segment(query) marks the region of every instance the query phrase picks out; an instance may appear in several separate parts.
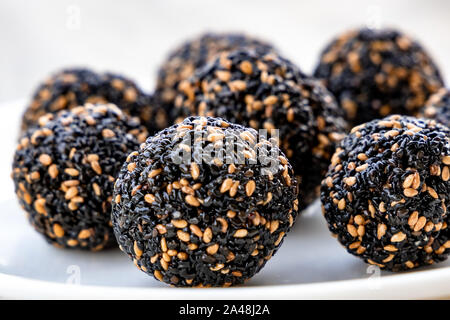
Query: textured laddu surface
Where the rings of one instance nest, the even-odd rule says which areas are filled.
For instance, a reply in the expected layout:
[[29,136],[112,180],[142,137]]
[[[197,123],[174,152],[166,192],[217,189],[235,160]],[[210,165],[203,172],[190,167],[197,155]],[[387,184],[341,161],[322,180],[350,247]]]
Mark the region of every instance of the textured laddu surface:
[[279,130],[280,146],[291,162],[300,183],[300,207],[304,208],[319,195],[318,187],[335,148],[335,144],[342,139],[346,126],[342,112],[327,89],[319,82],[308,78],[295,66],[287,60],[274,53],[262,54],[253,50],[239,50],[227,54],[223,54],[188,80],[180,83],[178,96],[175,103],[174,118],[182,119],[187,115],[204,115],[221,117],[233,122],[249,126],[255,129]]
[[22,124],[22,131],[37,124],[39,117],[48,113],[56,113],[62,110],[70,109],[86,103],[113,103],[129,115],[139,117],[142,123],[147,127],[150,132],[155,132],[167,127],[167,117],[164,110],[156,105],[152,97],[146,94],[131,80],[119,75],[111,73],[100,74],[87,69],[79,68],[71,68],[62,70],[54,74],[37,88],[29,105],[23,115]]
[[[161,281],[177,286],[227,286],[242,283],[258,272],[278,249],[296,219],[298,206],[297,185],[291,166],[275,144],[258,136],[256,131],[230,123],[219,118],[190,117],[148,139],[138,152],[131,153],[123,167],[116,182],[113,201],[112,220],[115,234],[121,248],[133,261],[139,269]],[[233,151],[223,161],[215,156],[201,159],[199,146],[206,150],[213,146],[222,151],[230,146],[230,139],[234,139],[235,146],[240,145],[244,150],[240,153]],[[266,154],[265,160],[273,160],[273,171],[259,161],[253,162],[255,155]],[[177,159],[180,150],[192,151],[188,158],[192,162],[179,164]],[[188,145],[185,141],[187,137],[196,142]],[[238,156],[243,156],[241,163],[236,163]],[[272,155],[273,150],[279,155]]]
[[450,251],[450,232],[449,228],[450,190],[449,170],[450,164],[450,130],[432,120],[424,121],[410,117],[394,115],[381,120],[376,120],[353,128],[350,135],[343,140],[333,157],[326,178],[322,181],[321,196],[324,214],[330,230],[347,249],[351,253],[363,259],[367,262],[394,271],[413,268],[441,261],[447,258]]
[[172,108],[178,86],[180,82],[187,79],[194,74],[195,70],[201,68],[216,57],[216,55],[222,52],[227,52],[242,48],[253,48],[263,52],[269,52],[275,50],[270,44],[244,34],[236,33],[206,33],[187,41],[171,52],[160,68],[158,74],[156,93],[159,101],[165,105],[169,111]]
[[434,119],[450,128],[450,94],[449,90],[445,88],[441,88],[438,92],[432,95],[428,100],[424,108],[423,107],[419,115],[424,117]]
[[58,247],[66,247],[99,250],[113,243],[114,239],[110,222],[111,201],[115,177],[129,153],[139,148],[139,144],[145,140],[147,133],[137,119],[131,119],[114,105],[99,105],[95,106],[87,104],[86,107],[77,107],[69,111],[63,111],[58,117],[51,114],[42,117],[39,121],[40,126],[28,130],[21,139],[14,156],[12,176],[19,201],[26,212],[30,222],[39,233],[43,234],[48,242]]
[[316,69],[314,75],[324,80],[327,87],[335,96],[341,106],[346,112],[347,119],[352,125],[356,125],[392,114],[397,114],[415,115],[431,94],[435,92],[444,84],[436,65],[421,45],[398,31],[389,29],[374,30],[370,29],[361,29],[344,33],[330,43],[322,52],[319,64]]

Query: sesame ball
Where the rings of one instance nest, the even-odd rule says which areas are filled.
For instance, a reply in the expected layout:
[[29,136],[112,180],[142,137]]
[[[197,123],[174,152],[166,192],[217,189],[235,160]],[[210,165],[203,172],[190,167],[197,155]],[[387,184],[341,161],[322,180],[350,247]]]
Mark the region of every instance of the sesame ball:
[[434,94],[430,97],[425,105],[421,110],[419,115],[427,118],[434,119],[448,127],[450,127],[450,91],[445,88],[441,88],[438,92]]
[[391,271],[405,270],[445,260],[450,252],[450,173],[450,129],[432,120],[421,120],[411,117],[395,115],[380,120],[376,120],[354,127],[351,132],[342,142],[334,155],[326,177],[322,182],[321,195],[323,210],[330,231],[349,252],[369,263]]
[[130,118],[114,105],[95,105],[87,104],[60,113],[59,115],[49,114],[39,120],[39,126],[29,129],[22,137],[14,155],[12,176],[19,201],[26,213],[30,223],[50,243],[58,247],[89,249],[96,251],[115,243],[110,220],[111,202],[115,178],[127,156],[130,152],[139,148],[139,144],[145,140],[147,133],[136,118]]
[[424,104],[428,97],[444,85],[440,73],[435,64],[421,45],[404,34],[398,31],[389,29],[361,29],[344,33],[330,43],[321,54],[320,62],[315,71],[314,76],[323,79],[327,87],[335,96],[341,106],[345,110],[347,119],[352,125],[356,125],[393,114],[415,115]]
[[215,116],[256,129],[265,129],[270,134],[274,128],[278,130],[280,146],[291,162],[300,185],[300,207],[304,208],[318,197],[321,179],[327,168],[331,156],[334,152],[336,143],[342,139],[347,126],[342,113],[334,98],[320,82],[307,77],[289,61],[274,53],[262,55],[254,50],[239,50],[227,54],[223,54],[210,64],[197,72],[193,77],[181,83],[173,112],[177,121],[187,115]]
[[113,201],[112,220],[115,234],[121,249],[125,252],[139,269],[161,281],[176,286],[226,286],[240,284],[257,273],[276,252],[296,219],[298,206],[297,185],[291,166],[274,141],[267,140],[254,130],[218,118],[190,117],[182,122],[164,130],[147,140],[138,151],[131,153],[121,170],[115,185]]
[[164,110],[155,102],[152,96],[146,94],[131,80],[123,76],[111,73],[106,73],[100,74],[90,70],[81,68],[71,68],[62,70],[54,74],[46,80],[37,88],[29,105],[23,114],[22,123],[22,131],[37,124],[38,118],[48,113],[56,113],[64,110],[71,109],[86,103],[113,103],[129,115],[140,118],[141,122],[147,127],[149,131],[155,132],[167,126],[167,117]]
[[234,50],[245,47],[256,49],[263,52],[269,52],[274,50],[272,45],[244,34],[236,33],[206,33],[187,41],[171,52],[166,60],[162,65],[158,73],[156,94],[162,103],[170,107],[173,103],[176,96],[177,88],[180,82],[187,79],[194,74],[195,70],[205,65],[213,59],[217,54]]

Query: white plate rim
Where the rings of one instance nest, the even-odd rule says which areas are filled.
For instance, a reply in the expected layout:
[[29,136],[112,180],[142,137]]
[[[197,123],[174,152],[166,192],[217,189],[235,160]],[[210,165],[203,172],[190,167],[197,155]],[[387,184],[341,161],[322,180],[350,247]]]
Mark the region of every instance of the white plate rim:
[[444,268],[422,271],[415,271],[403,274],[395,274],[383,276],[377,279],[359,279],[300,284],[246,287],[216,288],[174,288],[170,287],[160,288],[115,287],[86,285],[76,285],[31,279],[0,273],[0,297],[11,299],[143,299],[156,300],[205,299],[209,300],[236,299],[260,300],[267,299],[357,299],[419,299],[450,298],[450,268]]

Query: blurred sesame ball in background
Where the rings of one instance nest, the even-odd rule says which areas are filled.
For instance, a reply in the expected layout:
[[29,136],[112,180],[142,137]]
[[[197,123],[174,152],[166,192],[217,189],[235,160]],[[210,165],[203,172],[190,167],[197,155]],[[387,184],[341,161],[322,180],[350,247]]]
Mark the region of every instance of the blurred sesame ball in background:
[[391,29],[366,29],[362,29],[349,31],[339,36],[328,45],[322,52],[319,63],[314,72],[314,76],[322,79],[327,87],[335,96],[339,104],[345,111],[347,119],[352,126],[392,114],[415,115],[424,104],[431,94],[435,93],[444,84],[439,71],[432,59],[421,45],[401,32]]
[[304,208],[318,196],[318,188],[323,174],[326,170],[336,143],[343,138],[346,126],[342,111],[336,103],[334,98],[320,82],[306,76],[291,62],[274,52],[266,53],[250,49],[242,49],[220,54],[212,62],[197,70],[191,78],[180,82],[171,118],[179,121],[188,115],[215,116],[256,129],[266,129],[270,135],[274,129],[278,131],[279,145],[291,162],[300,184],[300,208]]
[[206,33],[200,35],[185,42],[173,50],[162,64],[158,72],[155,94],[158,100],[169,112],[172,108],[179,84],[193,75],[196,70],[202,67],[215,58],[217,54],[231,51],[242,48],[252,48],[261,52],[270,52],[275,50],[271,44],[248,35],[241,33]]
[[151,133],[153,133],[167,126],[167,117],[164,110],[158,107],[152,96],[145,93],[131,80],[123,76],[108,72],[100,74],[85,68],[68,68],[60,71],[52,75],[37,88],[30,103],[23,114],[21,127],[22,131],[37,125],[37,120],[42,116],[48,113],[57,113],[63,110],[68,110],[87,103],[112,103],[129,115],[134,117],[138,117]]
[[434,119],[450,128],[450,91],[445,88],[441,88],[438,92],[432,95],[428,100],[424,107],[420,110],[419,116],[425,117],[427,118]]

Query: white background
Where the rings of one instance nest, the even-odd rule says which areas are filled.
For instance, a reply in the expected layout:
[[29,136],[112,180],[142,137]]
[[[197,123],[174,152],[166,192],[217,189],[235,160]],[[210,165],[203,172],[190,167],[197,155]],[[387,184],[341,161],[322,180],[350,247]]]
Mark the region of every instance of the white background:
[[325,1],[321,0],[301,1],[278,0],[264,1],[227,0],[223,1],[204,0],[154,1],[133,0],[129,1],[55,0],[26,1],[22,0],[1,0],[0,5],[0,101],[29,97],[39,82],[49,74],[63,67],[76,65],[89,66],[101,71],[108,70],[123,73],[137,80],[145,90],[152,91],[157,67],[169,50],[184,40],[205,31],[243,31],[273,42],[286,56],[294,61],[306,72],[311,72],[324,45],[335,35],[349,28],[367,24],[398,27],[419,40],[428,49],[448,78],[450,67],[449,55],[450,51],[450,1],[443,0],[431,1],[392,0],[386,1]]
[[[100,71],[111,71],[125,74],[134,79],[147,91],[153,90],[157,68],[171,49],[190,37],[206,31],[243,31],[274,43],[284,54],[308,73],[313,70],[321,50],[331,38],[347,29],[364,25],[397,27],[419,40],[428,50],[442,70],[446,80],[450,75],[450,1],[443,0],[429,1],[392,0],[388,1],[334,1],[312,0],[308,1],[182,0],[141,1],[45,0],[38,1],[12,0],[0,0],[0,99],[1,105],[0,130],[4,157],[0,157],[0,222],[0,242],[10,244],[0,248],[0,272],[45,279],[46,276],[64,282],[67,264],[79,264],[84,270],[99,271],[98,273],[83,273],[83,278],[97,284],[114,279],[115,284],[143,286],[163,286],[133,269],[126,256],[105,252],[96,261],[87,255],[65,251],[57,254],[38,236],[18,213],[12,182],[9,175],[20,115],[28,99],[39,82],[51,73],[68,66],[88,66]],[[346,253],[328,233],[321,217],[305,214],[282,249],[268,266],[250,282],[250,287],[255,286],[246,298],[279,294],[279,289],[264,291],[258,285],[278,283],[302,283],[370,277],[365,264]],[[354,283],[345,287],[335,282],[335,293],[328,287],[316,287],[315,295],[312,287],[304,287],[304,297],[369,297],[433,297],[447,295],[448,262],[436,266],[447,278],[436,277],[434,273],[411,273],[395,277],[383,277],[386,285],[377,291],[367,290],[368,282],[360,282],[361,289],[356,291]],[[32,292],[17,284],[11,286],[16,297],[33,296]],[[40,261],[35,268],[27,268],[29,261]],[[303,296],[291,286],[285,288],[294,292],[297,298]],[[235,298],[238,291],[223,291]],[[8,102],[20,98],[16,103]]]

